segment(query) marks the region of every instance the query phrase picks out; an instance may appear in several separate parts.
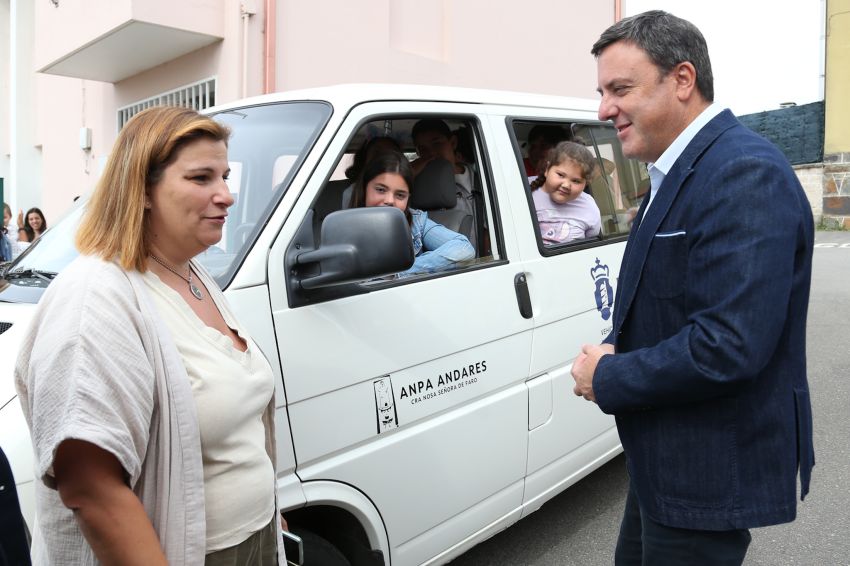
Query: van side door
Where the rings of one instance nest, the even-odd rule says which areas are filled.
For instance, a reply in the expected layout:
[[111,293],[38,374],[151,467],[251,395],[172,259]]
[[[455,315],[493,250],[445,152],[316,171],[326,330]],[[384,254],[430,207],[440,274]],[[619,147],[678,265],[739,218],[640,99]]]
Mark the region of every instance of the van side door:
[[[341,482],[367,495],[384,520],[394,564],[418,564],[439,554],[488,526],[495,531],[518,517],[521,506],[528,448],[528,398],[526,382],[531,355],[532,321],[522,315],[517,296],[517,276],[525,272],[507,204],[495,199],[492,155],[488,155],[482,133],[484,119],[474,105],[401,102],[364,103],[351,110],[325,151],[270,250],[268,279],[275,331],[278,342],[299,477],[305,482]],[[483,199],[478,215],[487,232],[487,253],[450,272],[362,283],[358,292],[296,305],[287,293],[287,254],[305,231],[303,223],[315,214],[324,190],[332,185],[334,172],[342,169],[342,157],[372,124],[392,134],[392,125],[407,123],[433,115],[470,128],[476,172]],[[409,152],[409,140],[400,140]]]
[[[616,282],[629,225],[626,197],[632,196],[640,179],[632,161],[623,158],[612,127],[595,121],[593,112],[557,111],[533,113],[523,110],[513,115],[491,116],[491,126],[498,136],[504,136],[496,146],[506,151],[497,158],[510,189],[511,207],[521,255],[526,271],[535,326],[528,385],[529,391],[529,450],[524,506],[525,515],[618,453],[620,446],[613,418],[602,413],[597,406],[573,394],[574,381],[570,374],[571,365],[584,343],[600,343],[611,329]],[[542,238],[530,183],[534,176],[528,174],[522,160],[531,141],[527,137],[536,126],[554,126],[562,128],[564,139],[583,145],[593,154],[596,166],[583,191],[595,200],[601,222],[601,234],[554,245],[547,245]]]

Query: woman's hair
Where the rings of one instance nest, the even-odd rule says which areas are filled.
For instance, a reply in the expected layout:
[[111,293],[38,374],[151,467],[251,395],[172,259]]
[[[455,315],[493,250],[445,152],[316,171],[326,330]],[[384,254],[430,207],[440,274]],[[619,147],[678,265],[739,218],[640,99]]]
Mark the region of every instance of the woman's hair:
[[29,214],[35,213],[39,215],[42,221],[42,225],[39,232],[42,233],[47,229],[47,223],[43,213],[39,208],[33,207],[27,211],[24,217],[24,226],[20,227],[26,232],[29,243],[35,241],[35,230],[29,225]]
[[165,169],[176,160],[180,151],[187,145],[201,139],[227,142],[230,134],[227,127],[191,109],[163,106],[144,110],[132,118],[119,133],[102,175],[88,204],[80,227],[76,236],[76,244],[82,254],[96,255],[108,260],[115,258],[124,269],[146,270],[150,245],[148,233],[149,218],[144,207],[151,188],[159,182]]
[[546,167],[543,172],[534,179],[531,183],[531,191],[536,190],[544,184],[546,177],[545,173],[552,165],[559,165],[568,161],[575,163],[580,167],[584,181],[589,181],[596,167],[596,162],[592,153],[583,145],[570,141],[564,141],[559,143],[548,152],[546,159]]
[[[404,180],[410,192],[413,187],[413,174],[412,169],[406,157],[401,152],[386,152],[377,156],[364,167],[354,186],[351,197],[349,208],[358,208],[366,206],[366,188],[369,182],[379,175],[386,173],[394,173],[400,175]],[[404,212],[408,222],[412,223],[412,216],[408,206]]]
[[368,161],[375,157],[374,152],[381,144],[391,145],[394,151],[401,152],[401,148],[396,140],[387,136],[379,136],[369,140],[355,153],[352,165],[347,168],[345,172],[346,177],[351,180],[356,180]]

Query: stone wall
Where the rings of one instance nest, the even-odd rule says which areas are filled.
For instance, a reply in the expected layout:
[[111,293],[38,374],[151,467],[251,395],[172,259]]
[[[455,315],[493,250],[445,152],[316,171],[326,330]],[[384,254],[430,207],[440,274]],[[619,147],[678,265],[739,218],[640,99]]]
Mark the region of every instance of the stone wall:
[[820,162],[813,164],[796,165],[793,168],[805,192],[812,210],[815,223],[820,223],[823,215],[823,206],[824,200],[823,196],[824,168]]
[[826,226],[832,228],[850,229],[850,152],[829,154],[824,156],[823,167],[823,221]]

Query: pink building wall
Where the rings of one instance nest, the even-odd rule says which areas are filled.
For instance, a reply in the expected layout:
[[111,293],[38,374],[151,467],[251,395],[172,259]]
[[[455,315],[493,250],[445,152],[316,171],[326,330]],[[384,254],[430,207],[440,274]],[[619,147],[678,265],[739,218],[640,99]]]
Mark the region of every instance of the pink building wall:
[[[35,34],[32,78],[36,95],[31,123],[41,152],[41,188],[18,191],[17,200],[22,207],[41,206],[50,222],[68,210],[74,196],[91,191],[116,135],[118,108],[203,79],[217,77],[217,102],[222,103],[263,92],[267,22],[263,11],[269,0],[61,0],[57,11],[50,2],[37,2],[31,24]],[[532,0],[523,3],[487,0],[331,0],[309,2],[302,0],[275,0],[273,69],[278,91],[350,82],[416,83],[536,92],[595,98],[595,62],[588,50],[602,30],[614,22],[616,1],[590,2],[575,0]],[[81,53],[117,29],[141,21],[163,27],[220,35],[213,43],[112,83],[34,72],[38,69]],[[92,128],[92,148],[86,151],[78,147],[79,132],[82,127]],[[106,60],[103,65],[111,68],[121,61]],[[243,18],[243,7],[255,13]],[[243,26],[247,26],[247,41],[243,41]]]

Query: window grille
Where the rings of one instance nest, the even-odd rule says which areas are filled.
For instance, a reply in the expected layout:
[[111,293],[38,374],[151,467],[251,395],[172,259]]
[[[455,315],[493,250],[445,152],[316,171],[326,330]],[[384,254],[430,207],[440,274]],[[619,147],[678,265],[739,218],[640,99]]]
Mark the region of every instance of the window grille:
[[118,109],[118,126],[119,130],[137,113],[148,108],[165,105],[181,106],[201,110],[208,108],[215,105],[216,83],[216,78],[210,78],[172,90]]

